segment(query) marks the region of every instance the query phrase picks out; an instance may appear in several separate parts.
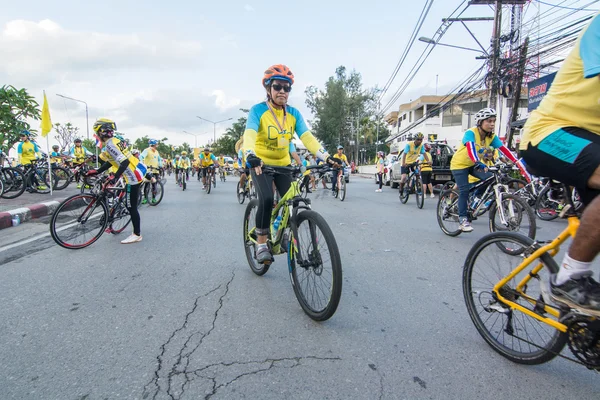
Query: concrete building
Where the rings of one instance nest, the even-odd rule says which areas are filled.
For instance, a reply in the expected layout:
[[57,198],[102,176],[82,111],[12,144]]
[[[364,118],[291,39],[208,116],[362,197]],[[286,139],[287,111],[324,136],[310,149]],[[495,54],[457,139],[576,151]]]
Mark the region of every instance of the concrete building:
[[[474,126],[473,116],[481,109],[487,107],[487,93],[483,90],[474,92],[455,101],[449,107],[443,107],[442,113],[431,110],[440,110],[441,106],[455,99],[457,95],[436,96],[424,95],[413,101],[400,105],[395,124],[390,124],[388,116],[392,117],[391,113],[385,117],[392,128],[392,133],[385,141],[390,145],[392,153],[396,153],[412,134],[419,132],[424,133],[426,141],[446,141],[451,147],[458,146],[466,130]],[[502,140],[506,134],[513,100],[501,97],[501,101],[498,102],[496,132]],[[526,89],[524,89],[518,110],[519,118],[527,115],[527,108]]]

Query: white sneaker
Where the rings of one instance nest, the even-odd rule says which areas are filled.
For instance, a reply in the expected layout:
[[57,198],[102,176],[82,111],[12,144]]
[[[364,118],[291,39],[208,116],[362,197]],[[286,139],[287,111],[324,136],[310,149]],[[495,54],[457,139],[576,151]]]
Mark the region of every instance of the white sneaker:
[[431,198],[435,198],[436,196],[432,193],[430,197]]
[[239,189],[239,194],[244,194],[244,189],[242,188]]
[[470,222],[465,218],[460,220],[459,229],[463,232],[471,232],[473,231],[473,227],[472,227]]
[[121,244],[130,244],[142,241],[142,237],[140,234],[139,236],[132,233],[129,237],[121,241]]
[[382,189],[376,189],[375,193],[376,192],[382,192]]

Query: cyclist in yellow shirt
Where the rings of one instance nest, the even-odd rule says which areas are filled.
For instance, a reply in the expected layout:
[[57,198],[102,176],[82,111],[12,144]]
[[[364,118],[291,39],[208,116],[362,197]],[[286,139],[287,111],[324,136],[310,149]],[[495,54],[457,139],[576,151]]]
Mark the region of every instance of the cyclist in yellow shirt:
[[425,142],[424,147],[425,152],[422,156],[422,160],[420,160],[421,168],[421,177],[423,186],[424,194],[425,198],[427,193],[427,188],[429,188],[431,198],[435,198],[433,191],[433,186],[431,182],[432,172],[432,166],[433,162],[432,157],[430,153],[431,149],[431,145]]
[[[189,181],[189,170],[191,166],[191,161],[187,156],[187,151],[181,151],[181,156],[178,161],[178,167],[180,171],[185,171],[185,175],[186,181]],[[180,185],[181,187],[181,183],[180,181]]]
[[399,185],[399,192],[402,193],[403,191],[403,187],[408,177],[408,174],[414,170],[414,164],[418,162],[419,158],[425,153],[423,142],[424,135],[419,131],[414,137],[412,142],[407,143],[404,150],[402,155],[401,168],[401,181]]
[[[203,190],[207,185],[206,178],[207,172],[209,167],[215,166],[217,168],[219,167],[219,163],[217,159],[214,155],[210,150],[210,149],[207,145],[203,150],[199,157],[200,161],[200,166],[202,169],[202,176]],[[209,181],[208,184],[212,184]]]
[[537,109],[532,112],[525,126],[520,146],[521,153],[534,174],[551,178],[576,187],[586,207],[582,215],[578,230],[556,276],[551,278],[551,295],[554,300],[576,308],[589,309],[598,312],[600,308],[600,284],[592,278],[592,263],[600,251],[600,173],[600,51],[600,14],[596,14],[578,38],[573,49],[565,59],[548,92]]
[[255,185],[258,197],[258,204],[256,216],[257,250],[256,258],[259,263],[272,263],[272,256],[267,243],[272,208],[274,200],[273,182],[281,197],[289,190],[292,178],[283,174],[274,176],[263,174],[261,165],[286,166],[291,165],[290,152],[290,143],[295,133],[311,153],[324,160],[335,163],[318,141],[309,130],[300,112],[287,104],[290,91],[294,82],[294,75],[288,67],[282,64],[278,64],[270,67],[266,70],[262,78],[262,84],[266,92],[267,100],[253,106],[249,113],[243,143],[246,161],[251,169],[252,179]]
[[335,196],[337,191],[337,183],[339,175],[343,175],[344,167],[350,165],[346,156],[343,152],[345,148],[341,145],[337,145],[337,152],[335,156],[341,163],[340,168],[333,168],[332,196]]

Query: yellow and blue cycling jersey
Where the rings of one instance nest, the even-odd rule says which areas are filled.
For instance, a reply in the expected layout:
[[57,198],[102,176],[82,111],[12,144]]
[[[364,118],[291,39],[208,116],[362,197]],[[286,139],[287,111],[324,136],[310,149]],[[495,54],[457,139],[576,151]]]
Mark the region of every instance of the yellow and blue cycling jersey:
[[35,160],[41,153],[38,145],[30,140],[24,142],[20,142],[17,149],[19,161],[20,164],[25,165],[31,164],[31,162]]
[[[463,139],[456,153],[453,155],[450,168],[453,170],[469,168],[475,165],[474,159],[480,159],[489,148],[498,149],[504,146],[503,145],[499,138],[494,134],[490,136],[487,136],[482,139],[477,127],[473,127],[465,132]],[[474,142],[474,149],[466,144]]]
[[130,153],[125,143],[117,138],[113,137],[108,140],[104,145],[105,149],[103,153],[102,159],[109,162],[114,167],[118,169],[120,165],[124,160],[128,160],[129,164],[123,173],[126,184],[135,185],[141,182],[147,171],[144,164]]
[[73,146],[70,151],[70,155],[73,159],[74,157],[73,164],[79,165],[82,164],[85,160],[86,156],[89,156],[94,155],[82,146]]
[[[547,94],[543,99],[538,108],[531,113],[524,128],[524,132],[520,145],[520,150],[526,150],[530,142],[534,147],[552,133],[566,127],[578,127],[593,133],[600,135],[600,78],[600,14],[597,14],[588,26],[580,35],[573,49],[569,54],[557,74]],[[574,143],[569,147],[573,149],[582,147]]]
[[425,153],[424,145],[422,143],[419,147],[415,146],[414,141],[406,144],[404,151],[405,156],[405,164],[413,164],[419,160],[421,155]]
[[289,146],[295,133],[310,152],[321,158],[325,158],[326,153],[317,139],[313,136],[299,111],[295,108],[288,105],[281,109],[274,108],[265,101],[252,107],[249,114],[244,135],[244,150],[246,154],[253,153],[267,165],[284,166],[291,164]]
[[177,167],[181,169],[186,169],[190,168],[191,164],[191,162],[189,158],[187,157],[182,157],[178,160],[177,165]]
[[213,153],[206,154],[204,152],[200,154],[200,164],[202,167],[206,167],[210,166],[214,164],[214,161],[218,161],[217,160]]
[[62,159],[61,156],[60,152],[56,152],[55,151],[51,152],[51,163],[60,163]]
[[161,166],[162,160],[157,150],[151,147],[147,147],[140,155],[140,159],[147,167],[151,167],[157,169]]

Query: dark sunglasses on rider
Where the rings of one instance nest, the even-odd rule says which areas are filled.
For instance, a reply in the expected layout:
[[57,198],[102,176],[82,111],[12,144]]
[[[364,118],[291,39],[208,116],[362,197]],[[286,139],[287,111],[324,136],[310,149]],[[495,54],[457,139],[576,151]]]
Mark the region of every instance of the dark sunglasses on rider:
[[277,93],[283,89],[285,91],[283,92],[289,93],[291,90],[291,86],[289,85],[287,85],[273,84],[272,87]]

